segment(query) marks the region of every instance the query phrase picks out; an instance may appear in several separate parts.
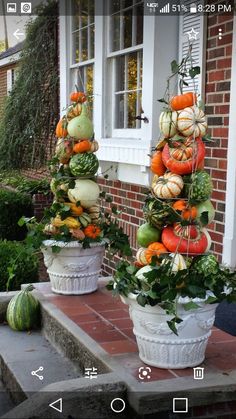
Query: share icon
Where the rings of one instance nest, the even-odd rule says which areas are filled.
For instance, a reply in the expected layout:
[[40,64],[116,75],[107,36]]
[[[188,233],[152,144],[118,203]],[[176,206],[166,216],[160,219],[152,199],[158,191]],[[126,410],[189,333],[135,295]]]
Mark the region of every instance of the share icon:
[[34,376],[38,377],[38,379],[42,381],[44,379],[43,375],[36,374],[39,372],[44,370],[44,368],[45,367],[41,366],[35,371],[31,371],[31,375]]

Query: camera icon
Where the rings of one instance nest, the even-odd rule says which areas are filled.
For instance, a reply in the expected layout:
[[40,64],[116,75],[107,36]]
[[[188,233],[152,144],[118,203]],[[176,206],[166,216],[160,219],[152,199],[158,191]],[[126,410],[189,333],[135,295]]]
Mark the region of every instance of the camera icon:
[[32,6],[31,2],[21,2],[21,13],[24,14],[30,14],[32,11]]

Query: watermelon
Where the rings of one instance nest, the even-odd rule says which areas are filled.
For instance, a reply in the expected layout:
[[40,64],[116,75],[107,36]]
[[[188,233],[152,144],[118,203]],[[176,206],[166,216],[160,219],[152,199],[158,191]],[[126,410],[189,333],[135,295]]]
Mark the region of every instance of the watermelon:
[[94,175],[97,171],[99,166],[99,162],[95,154],[93,153],[78,153],[71,158],[69,165],[72,174],[77,177],[90,177]]
[[10,301],[8,305],[7,312],[7,321],[9,325],[13,330],[22,331],[31,329],[35,328],[39,325],[40,321],[40,308],[39,303],[31,293],[34,286],[30,285],[14,296]]

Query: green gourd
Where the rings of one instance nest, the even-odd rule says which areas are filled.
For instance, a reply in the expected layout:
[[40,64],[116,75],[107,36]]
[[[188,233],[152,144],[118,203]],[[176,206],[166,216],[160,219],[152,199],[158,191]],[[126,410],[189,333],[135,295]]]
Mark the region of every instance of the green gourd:
[[10,301],[8,305],[7,312],[7,321],[10,327],[14,330],[21,331],[25,330],[29,330],[38,326],[40,322],[40,308],[39,303],[32,294],[33,286],[29,284],[25,289],[21,291],[13,297]]
[[90,139],[93,135],[93,125],[90,119],[87,114],[87,110],[86,105],[82,104],[82,111],[80,115],[70,120],[67,127],[68,134],[72,137],[73,137],[79,140],[84,139]]

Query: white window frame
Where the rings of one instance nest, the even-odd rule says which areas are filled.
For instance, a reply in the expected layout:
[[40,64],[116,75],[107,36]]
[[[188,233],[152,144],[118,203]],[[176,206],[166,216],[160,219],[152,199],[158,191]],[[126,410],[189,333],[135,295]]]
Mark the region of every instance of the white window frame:
[[[95,53],[94,76],[94,124],[95,138],[99,141],[100,147],[96,155],[101,163],[102,170],[112,164],[115,169],[112,176],[122,181],[145,185],[150,185],[150,160],[149,156],[152,147],[156,145],[159,135],[158,116],[163,106],[157,100],[162,97],[166,84],[166,75],[170,67],[170,62],[174,59],[178,60],[178,34],[179,18],[175,16],[164,16],[144,15],[143,38],[142,106],[145,116],[149,119],[149,123],[141,122],[141,129],[122,129],[115,137],[112,131],[110,110],[112,105],[111,90],[112,81],[109,69],[109,61],[112,57],[107,56],[107,35],[108,17],[101,10],[101,2],[94,3],[99,9],[99,13],[95,13]],[[68,40],[70,32],[67,23],[68,18],[60,5],[60,69],[61,91],[61,110],[68,101],[69,89],[69,73],[70,69],[68,65],[68,51],[71,47]],[[163,33],[167,34],[163,43]],[[122,133],[122,137],[117,136]]]

